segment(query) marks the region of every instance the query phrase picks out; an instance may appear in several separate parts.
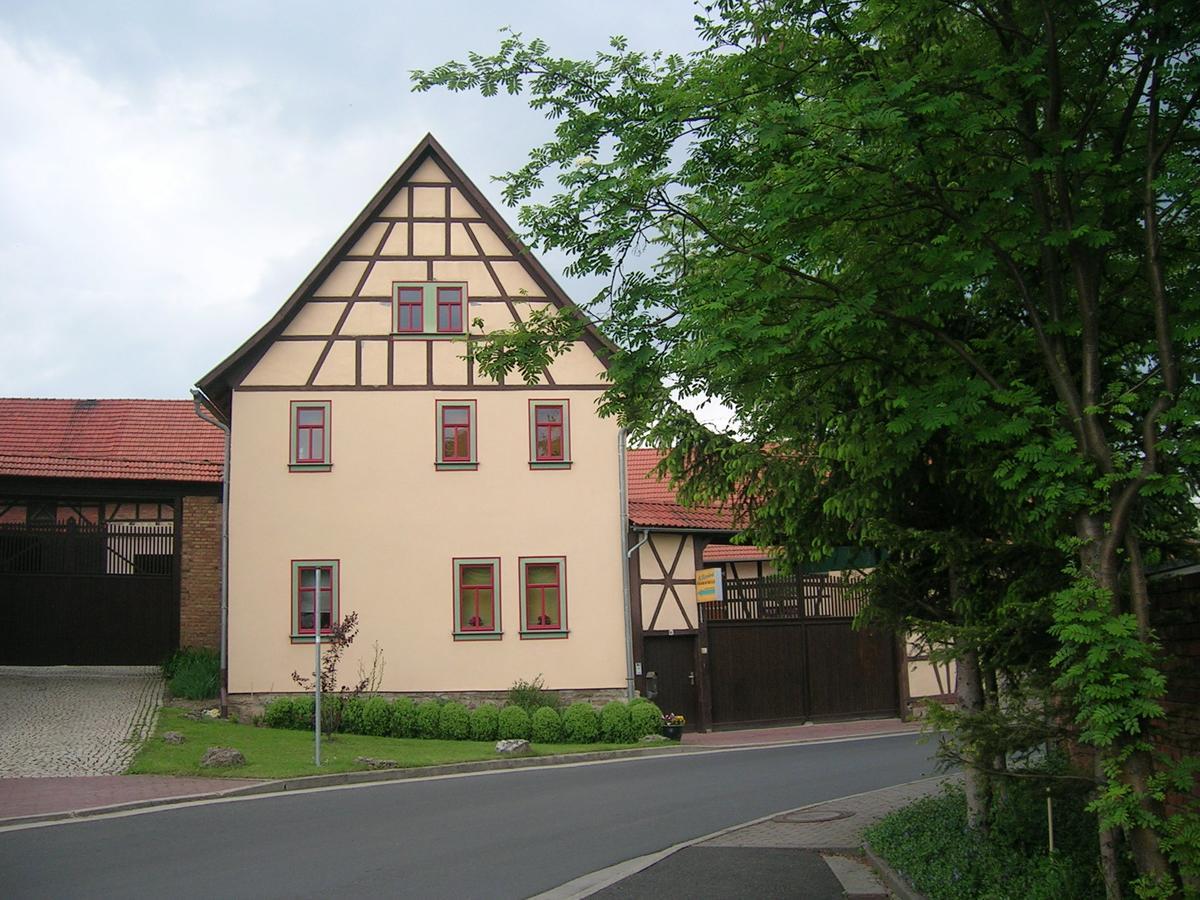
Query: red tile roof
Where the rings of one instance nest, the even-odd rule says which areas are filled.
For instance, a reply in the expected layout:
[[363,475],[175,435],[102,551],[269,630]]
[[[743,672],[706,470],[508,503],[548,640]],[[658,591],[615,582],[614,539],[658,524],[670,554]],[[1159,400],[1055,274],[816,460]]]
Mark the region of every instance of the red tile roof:
[[703,562],[761,561],[767,561],[771,559],[771,549],[752,545],[736,545],[715,543],[706,545],[703,550]]
[[190,400],[93,400],[0,398],[0,476],[220,482],[225,441],[221,430],[197,418]]
[[628,515],[635,526],[723,531],[738,531],[733,513],[715,505],[688,507],[679,503],[674,490],[667,480],[661,480],[652,473],[662,457],[662,452],[654,449],[629,449],[627,455]]

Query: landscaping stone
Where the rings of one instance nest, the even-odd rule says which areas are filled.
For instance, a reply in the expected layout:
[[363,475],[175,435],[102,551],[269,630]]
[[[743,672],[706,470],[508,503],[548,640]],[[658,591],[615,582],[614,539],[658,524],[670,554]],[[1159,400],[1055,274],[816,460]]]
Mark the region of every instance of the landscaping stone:
[[200,767],[232,767],[246,765],[245,755],[235,748],[209,747],[200,762]]
[[522,739],[506,739],[497,741],[495,748],[496,752],[503,754],[515,754],[529,751],[530,747],[530,742]]
[[665,736],[660,734],[652,734],[650,735],[646,735],[639,739],[639,743],[650,744],[671,743],[671,740]]
[[397,768],[399,763],[396,760],[359,756],[355,758],[355,762],[368,768],[373,770]]
[[185,742],[186,738],[182,733],[174,731],[163,732],[162,739],[165,743],[172,744],[181,744]]

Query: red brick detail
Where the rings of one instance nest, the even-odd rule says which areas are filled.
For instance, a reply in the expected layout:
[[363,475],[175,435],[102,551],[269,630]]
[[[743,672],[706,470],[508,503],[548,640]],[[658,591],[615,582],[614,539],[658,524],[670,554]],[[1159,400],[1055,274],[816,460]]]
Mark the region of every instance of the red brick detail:
[[180,619],[180,646],[219,648],[221,535],[221,503],[219,498],[206,496],[184,496],[183,500],[182,523]]

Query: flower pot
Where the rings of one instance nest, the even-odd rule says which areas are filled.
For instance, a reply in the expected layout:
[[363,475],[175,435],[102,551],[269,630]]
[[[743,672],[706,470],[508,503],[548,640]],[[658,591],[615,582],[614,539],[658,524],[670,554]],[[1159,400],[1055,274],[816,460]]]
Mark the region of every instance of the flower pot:
[[662,728],[664,736],[670,739],[677,741],[681,740],[684,726],[682,725],[666,725]]

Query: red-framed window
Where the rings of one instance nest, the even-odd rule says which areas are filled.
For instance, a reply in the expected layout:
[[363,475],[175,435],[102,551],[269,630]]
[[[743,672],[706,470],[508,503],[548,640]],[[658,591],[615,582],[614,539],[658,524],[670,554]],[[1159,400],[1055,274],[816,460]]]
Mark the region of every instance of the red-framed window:
[[560,462],[566,460],[565,439],[565,410],[563,404],[536,404],[534,408],[535,448],[535,462]]
[[401,332],[422,332],[424,328],[424,290],[419,287],[398,287],[396,299],[396,331]]
[[472,422],[471,407],[467,405],[447,405],[440,406],[441,449],[442,447],[441,461],[447,463],[472,462],[472,441],[471,436]]
[[295,418],[295,432],[294,436],[295,460],[296,464],[322,464],[327,462],[326,442],[327,420],[327,407],[323,405],[308,406],[304,405],[297,405],[294,410]]
[[438,287],[436,297],[437,323],[437,332],[442,333],[461,333],[463,329],[463,307],[462,299],[463,293],[461,287]]
[[525,630],[533,632],[540,631],[564,631],[565,609],[562,581],[563,562],[556,559],[535,559],[522,561],[522,577]]
[[458,606],[457,613],[458,631],[463,632],[498,632],[496,566],[495,561],[459,561],[457,565]]
[[315,618],[319,615],[321,634],[331,634],[333,622],[336,615],[336,568],[333,563],[312,565],[297,563],[294,570],[295,582],[294,634],[302,636],[315,634],[314,625]]

